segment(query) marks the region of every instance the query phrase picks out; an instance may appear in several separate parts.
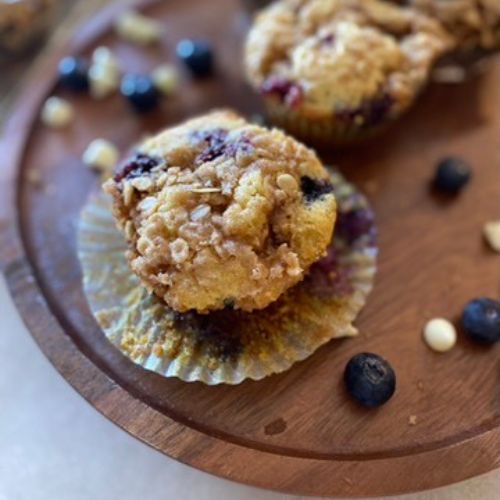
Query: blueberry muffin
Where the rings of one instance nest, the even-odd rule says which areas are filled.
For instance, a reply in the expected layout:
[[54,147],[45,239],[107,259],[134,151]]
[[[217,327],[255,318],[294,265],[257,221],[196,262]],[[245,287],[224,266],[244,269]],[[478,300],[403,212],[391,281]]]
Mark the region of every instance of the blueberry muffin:
[[7,54],[13,54],[22,51],[30,46],[35,39],[40,36],[48,25],[53,16],[55,10],[56,4],[55,0],[20,0],[14,1],[0,0],[0,54],[4,56]]
[[439,22],[413,10],[377,0],[280,0],[259,13],[247,37],[245,61],[249,82],[263,97],[271,120],[297,136],[316,145],[344,143],[367,136],[399,116],[411,105],[428,80],[430,70],[437,59],[451,48],[451,40]]
[[439,20],[456,40],[457,44],[460,49],[468,51],[478,48],[488,50],[500,47],[500,0],[403,0],[404,3]]
[[112,195],[114,215],[129,244],[128,258],[131,268],[140,278],[145,286],[161,298],[173,309],[180,312],[195,310],[202,313],[225,308],[241,309],[247,311],[264,308],[279,297],[286,290],[303,279],[309,267],[324,255],[331,240],[336,216],[336,204],[327,172],[313,152],[278,130],[270,130],[251,124],[232,112],[219,111],[186,122],[145,141],[104,186],[105,191]]

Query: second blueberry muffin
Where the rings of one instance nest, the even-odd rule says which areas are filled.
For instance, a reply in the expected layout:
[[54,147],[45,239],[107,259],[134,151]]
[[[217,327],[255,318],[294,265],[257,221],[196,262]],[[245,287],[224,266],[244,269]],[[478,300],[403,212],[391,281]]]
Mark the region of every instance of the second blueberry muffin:
[[303,279],[310,266],[325,254],[331,240],[336,216],[336,203],[328,173],[314,153],[301,144],[277,130],[269,130],[250,124],[234,113],[223,111],[212,113],[167,130],[144,142],[133,156],[120,167],[114,178],[105,183],[105,190],[112,195],[114,216],[129,242],[128,258],[132,269],[145,285],[176,311],[196,310],[203,313],[228,307],[247,311],[264,308],[279,297],[283,292]]
[[411,105],[420,91],[427,82],[430,70],[437,59],[451,47],[451,40],[439,22],[413,10],[377,0],[281,0],[264,9],[257,17],[247,39],[245,61],[248,78],[253,87],[263,96],[269,116],[273,122],[306,141],[321,145],[349,142],[367,136],[399,116]]

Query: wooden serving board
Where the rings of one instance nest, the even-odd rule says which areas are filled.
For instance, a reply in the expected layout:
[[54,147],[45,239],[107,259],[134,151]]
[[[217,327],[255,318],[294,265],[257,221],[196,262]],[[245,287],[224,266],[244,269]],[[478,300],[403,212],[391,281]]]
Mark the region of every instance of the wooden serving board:
[[[237,0],[181,0],[143,4],[149,14],[164,22],[168,31],[160,48],[143,50],[117,39],[108,26],[119,7],[115,4],[86,23],[67,46],[61,47],[28,83],[5,130],[1,149],[0,252],[3,270],[21,314],[40,347],[65,378],[98,410],[136,437],[184,463],[227,478],[262,487],[301,494],[357,496],[394,494],[436,487],[483,473],[500,465],[500,345],[482,349],[461,336],[455,349],[444,356],[430,351],[420,339],[424,321],[437,315],[457,319],[466,301],[477,296],[499,297],[500,258],[487,248],[480,235],[483,222],[500,217],[500,175],[498,149],[500,133],[500,63],[493,62],[483,75],[459,86],[431,86],[412,111],[383,136],[364,146],[331,155],[346,177],[368,191],[378,217],[381,255],[375,289],[357,323],[362,335],[354,339],[331,342],[284,374],[235,386],[212,387],[163,378],[134,365],[108,343],[90,313],[82,291],[80,268],[74,247],[79,211],[97,177],[81,164],[81,153],[93,137],[106,137],[125,149],[142,135],[217,106],[232,106],[249,115],[259,110],[258,101],[244,84],[241,67],[241,44],[247,22]],[[215,43],[218,68],[215,78],[195,83],[186,74],[179,93],[163,102],[160,110],[145,118],[135,117],[119,95],[101,103],[85,96],[71,97],[79,118],[65,131],[53,131],[39,125],[39,106],[55,89],[57,60],[66,53],[89,54],[96,45],[111,45],[128,71],[146,71],[163,60],[174,61],[175,43],[184,36],[207,37]],[[373,412],[354,405],[343,390],[342,373],[348,358],[361,351],[373,351],[389,359],[397,374],[397,392],[388,404]],[[450,154],[462,156],[474,166],[474,180],[457,200],[444,200],[428,191],[436,160]],[[41,174],[41,186],[27,180],[33,168]],[[416,425],[409,425],[410,416],[416,416]]]

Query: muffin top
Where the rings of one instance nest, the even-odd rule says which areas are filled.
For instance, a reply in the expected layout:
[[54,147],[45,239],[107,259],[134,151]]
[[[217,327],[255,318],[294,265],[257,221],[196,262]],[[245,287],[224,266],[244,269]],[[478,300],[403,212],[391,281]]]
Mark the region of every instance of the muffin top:
[[251,124],[232,112],[218,111],[186,122],[145,141],[131,157],[120,166],[114,178],[107,181],[103,188],[113,196],[113,210],[119,226],[127,237],[130,249],[128,256],[132,269],[149,289],[153,291],[176,311],[194,310],[202,312],[231,307],[249,310],[264,308],[290,287],[300,281],[311,264],[323,256],[331,240],[336,214],[336,206],[328,173],[312,151],[278,130],[270,130]]
[[408,106],[427,79],[430,68],[437,58],[452,46],[450,39],[438,22],[413,10],[377,0],[280,0],[261,12],[256,18],[246,43],[246,69],[251,83],[265,95],[271,95],[292,107],[306,107],[308,112],[319,116],[356,111],[373,102],[390,102],[394,113]]
[[440,20],[450,33],[456,39],[459,46],[463,48],[473,48],[480,47],[486,49],[491,49],[500,46],[500,0],[404,0],[405,3]]

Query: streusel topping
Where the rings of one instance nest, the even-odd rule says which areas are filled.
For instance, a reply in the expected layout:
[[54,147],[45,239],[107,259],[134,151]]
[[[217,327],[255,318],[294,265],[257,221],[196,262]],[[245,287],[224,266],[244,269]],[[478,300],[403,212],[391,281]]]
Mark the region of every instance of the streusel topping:
[[500,0],[405,0],[405,3],[441,21],[446,28],[457,40],[458,45],[464,48],[470,48],[481,47],[485,49],[491,49],[500,46]]
[[331,239],[335,220],[336,206],[327,172],[313,152],[278,130],[269,130],[248,123],[234,113],[222,111],[191,120],[180,126],[165,131],[143,143],[136,153],[120,167],[114,178],[105,184],[104,189],[113,196],[114,214],[130,245],[129,259],[132,269],[151,290],[177,311],[195,310],[202,312],[229,307],[249,310],[263,308],[275,300],[287,289],[302,279],[309,266],[324,254]]
[[248,37],[246,48],[246,67],[251,82],[265,94],[271,94],[294,107],[307,107],[309,112],[323,115],[337,111],[354,110],[375,99],[389,99],[394,102],[394,111],[406,107],[426,81],[430,68],[438,57],[450,48],[451,40],[438,22],[412,10],[376,0],[281,0],[267,8],[257,17]]

